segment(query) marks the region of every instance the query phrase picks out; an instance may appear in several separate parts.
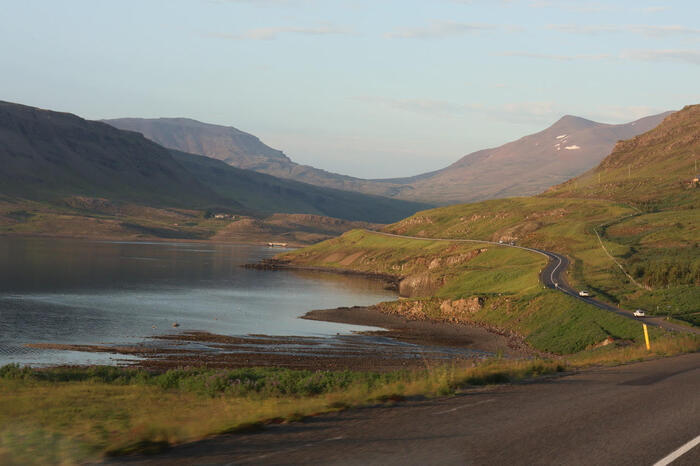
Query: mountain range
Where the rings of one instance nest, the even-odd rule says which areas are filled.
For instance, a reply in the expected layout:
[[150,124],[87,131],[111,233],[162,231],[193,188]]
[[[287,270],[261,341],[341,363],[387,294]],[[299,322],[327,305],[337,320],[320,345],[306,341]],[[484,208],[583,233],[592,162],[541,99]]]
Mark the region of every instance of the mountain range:
[[633,137],[657,126],[670,112],[665,112],[628,123],[615,125],[600,123],[574,116],[566,115],[546,129],[495,148],[482,150],[466,155],[448,167],[435,171],[405,178],[385,179],[363,179],[332,173],[312,167],[295,163],[282,152],[268,147],[256,137],[232,127],[214,125],[183,118],[166,118],[150,119],[128,118],[103,121],[120,129],[135,131],[165,147],[206,156],[223,161],[230,165],[319,186],[434,204],[448,204],[514,196],[534,195],[596,166],[612,149],[617,141]]
[[223,162],[206,157],[167,149],[134,132],[121,130],[101,122],[89,121],[72,114],[51,111],[7,102],[0,103],[0,198],[51,202],[65,205],[65,199],[74,196],[86,196],[153,206],[198,209],[216,209],[243,214],[301,213],[381,223],[397,220],[427,206],[422,204],[320,187],[233,167]]

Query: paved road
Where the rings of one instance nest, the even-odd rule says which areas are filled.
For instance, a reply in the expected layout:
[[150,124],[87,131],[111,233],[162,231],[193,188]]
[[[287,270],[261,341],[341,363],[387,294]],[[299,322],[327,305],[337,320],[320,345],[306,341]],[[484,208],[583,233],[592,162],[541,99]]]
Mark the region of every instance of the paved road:
[[359,409],[315,417],[303,422],[272,426],[259,433],[223,436],[178,447],[155,457],[120,458],[114,463],[163,465],[184,464],[262,464],[411,465],[442,464],[453,465],[652,465],[686,444],[687,451],[672,464],[679,466],[700,464],[700,447],[689,443],[700,436],[700,353],[596,370],[520,384],[472,391],[445,399],[399,403],[395,406]]
[[581,297],[576,289],[572,288],[566,281],[565,273],[570,263],[570,261],[565,256],[548,251],[540,250],[536,250],[548,256],[550,260],[545,268],[541,271],[540,278],[543,284],[549,288],[555,288],[564,293],[587,303],[610,312],[654,326],[660,327],[668,330],[680,332],[688,332],[700,334],[700,329],[685,326],[669,322],[660,317],[648,317],[640,318],[634,317],[632,310],[626,310],[598,300],[592,297]]
[[546,287],[558,290],[570,296],[607,311],[654,326],[660,327],[672,331],[693,333],[700,334],[700,329],[671,323],[659,317],[647,317],[640,319],[633,316],[633,311],[619,308],[591,297],[581,297],[576,289],[572,288],[566,281],[565,275],[570,263],[569,259],[565,256],[554,252],[504,243],[480,240],[432,238],[398,235],[376,231],[371,232],[392,237],[410,239],[453,242],[478,243],[521,249],[548,257],[548,263],[540,274],[540,279]]

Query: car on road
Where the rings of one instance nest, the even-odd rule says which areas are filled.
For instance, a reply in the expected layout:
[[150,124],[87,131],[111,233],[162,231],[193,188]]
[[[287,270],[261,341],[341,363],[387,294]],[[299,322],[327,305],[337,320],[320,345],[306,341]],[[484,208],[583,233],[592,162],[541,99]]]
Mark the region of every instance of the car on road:
[[641,309],[638,309],[634,311],[633,314],[635,317],[645,317],[645,311]]
[[580,290],[578,294],[582,297],[590,297],[590,293],[589,292],[585,290]]

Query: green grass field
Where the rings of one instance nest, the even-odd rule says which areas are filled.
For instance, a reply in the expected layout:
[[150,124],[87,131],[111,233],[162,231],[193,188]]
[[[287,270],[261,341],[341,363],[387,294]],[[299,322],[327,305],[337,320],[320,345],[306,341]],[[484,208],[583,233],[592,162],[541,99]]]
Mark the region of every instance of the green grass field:
[[[426,317],[439,320],[453,320],[457,318],[466,323],[480,323],[519,333],[533,347],[541,351],[562,354],[571,354],[593,346],[611,337],[617,340],[638,341],[643,338],[640,324],[602,310],[552,290],[544,289],[539,280],[539,272],[547,260],[540,255],[514,248],[466,243],[456,243],[387,237],[373,232],[354,230],[336,239],[278,256],[299,265],[309,265],[420,277],[419,283],[428,285],[411,291],[410,297],[422,302],[421,307]],[[474,296],[481,297],[484,301],[480,310],[465,316],[442,315],[440,305],[444,300],[451,301]],[[385,311],[392,306],[405,306],[405,301],[383,304]]]
[[312,415],[358,406],[396,403],[407,397],[429,397],[449,395],[476,386],[499,384],[596,365],[613,364],[700,350],[700,338],[688,336],[681,338],[653,335],[653,352],[647,352],[642,345],[614,346],[587,350],[565,359],[541,359],[509,360],[497,358],[473,364],[453,364],[412,371],[377,373],[342,371],[311,371],[265,368],[226,370],[184,369],[157,374],[135,369],[110,367],[31,369],[12,365],[0,367],[0,464],[14,465],[73,464],[96,461],[108,456],[134,452],[153,453],[174,444],[199,440],[213,435],[262,429],[266,424],[296,421]]
[[0,464],[77,464],[87,461],[96,461],[105,456],[135,452],[156,452],[172,444],[197,440],[212,435],[262,428],[266,423],[294,421],[313,414],[369,404],[391,403],[409,396],[429,396],[446,395],[467,386],[500,383],[561,371],[563,367],[559,362],[539,360],[522,361],[490,361],[475,367],[444,366],[421,371],[384,373],[350,372],[318,372],[264,368],[232,370],[176,370],[154,375],[145,371],[110,367],[37,370],[7,366],[0,368]]

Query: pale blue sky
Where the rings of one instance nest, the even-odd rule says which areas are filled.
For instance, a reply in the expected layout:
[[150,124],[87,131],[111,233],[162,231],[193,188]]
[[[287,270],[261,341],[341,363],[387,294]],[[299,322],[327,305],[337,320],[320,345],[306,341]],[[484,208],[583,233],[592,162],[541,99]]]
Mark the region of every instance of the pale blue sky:
[[299,162],[360,177],[386,177],[410,175],[443,167],[467,153],[506,142],[547,127],[565,113],[616,124],[700,101],[700,4],[697,0],[615,1],[602,2],[527,0],[424,0],[349,1],[339,0],[20,0],[2,0],[0,99],[74,113],[87,118],[182,116],[235,127],[254,134]]

